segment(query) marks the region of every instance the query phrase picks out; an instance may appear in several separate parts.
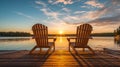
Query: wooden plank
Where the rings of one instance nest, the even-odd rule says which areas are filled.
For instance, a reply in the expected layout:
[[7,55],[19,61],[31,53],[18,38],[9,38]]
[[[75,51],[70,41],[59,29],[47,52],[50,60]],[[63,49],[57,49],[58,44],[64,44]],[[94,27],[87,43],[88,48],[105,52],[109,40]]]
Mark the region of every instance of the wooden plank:
[[106,48],[104,48],[104,51],[108,53],[116,55],[120,55],[120,50],[114,50]]
[[[37,54],[31,55],[27,54],[30,52],[28,51],[23,51],[15,52],[10,54],[6,54],[0,55],[0,67],[9,67],[7,66],[12,67],[47,67],[45,66],[49,67],[53,67],[52,66],[56,67],[60,66],[67,67],[72,67],[76,66],[81,67],[94,67],[98,66],[102,67],[100,66],[105,67],[117,67],[115,66],[119,67],[120,65],[120,59],[115,58],[105,53],[102,53],[97,51],[96,54],[97,55],[87,54],[83,54],[81,53],[83,52],[79,52],[82,54],[76,55],[73,51],[70,52],[66,50],[56,50],[55,52],[51,53],[50,53],[45,57],[44,57],[44,52],[46,51],[42,51],[43,53],[43,54]],[[38,53],[37,51],[36,53]]]
[[120,59],[120,50],[114,50],[106,48],[104,48],[104,52],[110,55],[111,56],[115,57],[116,58]]

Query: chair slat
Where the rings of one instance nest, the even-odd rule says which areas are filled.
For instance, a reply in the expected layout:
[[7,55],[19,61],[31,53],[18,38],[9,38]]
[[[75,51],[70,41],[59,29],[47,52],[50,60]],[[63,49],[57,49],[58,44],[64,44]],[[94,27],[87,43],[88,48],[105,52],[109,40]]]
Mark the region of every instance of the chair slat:
[[39,24],[35,24],[32,28],[36,42],[38,47],[48,47],[49,46],[48,43],[48,34],[47,36],[48,32],[47,27],[45,25]]
[[75,46],[79,46],[77,47],[83,46],[87,46],[88,41],[92,30],[92,26],[88,24],[84,24],[77,27],[77,29],[76,37],[78,37],[76,39]]
[[[41,48],[50,48],[48,49],[46,54],[48,54],[52,47],[53,47],[53,51],[55,51],[55,44],[56,38],[48,38],[48,30],[47,26],[40,24],[36,24],[34,25],[33,25],[32,29],[36,43],[35,47],[32,48],[32,50],[30,50],[29,54],[33,54],[32,53],[36,48],[40,48],[40,49],[40,53],[42,49]],[[53,42],[48,42],[48,39],[53,39]]]
[[[70,52],[70,47],[72,47],[76,54],[78,54],[76,49],[74,48],[83,48],[83,50],[84,52],[86,47],[87,48],[91,51],[92,51],[93,54],[95,54],[95,53],[91,47],[90,48],[88,44],[87,44],[90,37],[91,32],[92,30],[92,26],[88,24],[83,24],[77,27],[76,38],[67,38],[69,42],[69,50]],[[70,39],[76,39],[75,42],[71,42]]]

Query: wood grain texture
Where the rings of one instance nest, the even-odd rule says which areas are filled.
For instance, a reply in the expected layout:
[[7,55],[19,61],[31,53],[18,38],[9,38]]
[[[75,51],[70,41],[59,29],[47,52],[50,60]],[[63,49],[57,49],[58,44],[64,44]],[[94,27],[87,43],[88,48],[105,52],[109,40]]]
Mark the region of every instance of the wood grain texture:
[[[55,43],[54,43],[56,39],[57,38],[48,38],[48,30],[47,26],[46,26],[42,24],[37,24],[33,25],[32,29],[34,36],[34,38],[36,42],[36,46],[34,47],[33,48],[30,52],[31,55],[32,53],[36,48],[40,48],[40,52],[41,50],[41,48],[49,48],[47,52],[49,52],[49,50],[53,47],[55,51]],[[48,42],[48,39],[53,39],[53,42]]]
[[[92,50],[93,55],[94,53],[94,52],[91,47],[88,46],[88,43],[92,29],[92,26],[89,24],[83,24],[79,26],[77,26],[76,37],[77,38],[67,38],[69,42],[69,50],[70,52],[70,48],[71,46],[76,53],[77,55],[77,50],[74,48],[83,48],[83,51],[85,51],[84,47],[85,48],[88,48],[91,52]],[[70,39],[75,39],[75,42],[71,42]]]
[[110,55],[103,52],[103,53],[96,51],[95,50],[96,54],[97,55],[89,54],[89,53],[88,51],[85,55],[85,53],[81,51],[79,51],[79,55],[77,55],[72,51],[70,52],[66,50],[57,50],[54,52],[50,52],[50,53],[45,55],[46,51],[42,51],[40,54],[39,51],[35,51],[35,53],[36,54],[32,55],[27,54],[30,52],[26,50],[24,50],[20,51],[6,54],[0,54],[0,67],[62,67],[60,66],[65,67],[97,67],[95,66],[102,67],[119,67],[120,65],[120,59]]

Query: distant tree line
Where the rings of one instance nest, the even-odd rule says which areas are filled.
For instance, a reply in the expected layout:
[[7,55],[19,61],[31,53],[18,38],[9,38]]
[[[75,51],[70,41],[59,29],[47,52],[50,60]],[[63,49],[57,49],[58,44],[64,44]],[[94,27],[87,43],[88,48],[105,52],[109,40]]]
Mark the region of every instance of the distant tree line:
[[27,32],[0,32],[0,37],[9,36],[31,36],[31,34]]
[[[0,37],[4,37],[9,36],[13,37],[18,36],[32,36],[34,35],[27,32],[0,32]],[[114,36],[116,34],[112,33],[92,33],[91,36]],[[57,34],[48,34],[48,36],[76,36],[76,34],[61,34],[63,35]]]
[[114,29],[115,36],[118,35],[120,35],[120,25],[115,31]]
[[112,33],[92,33],[91,36],[114,36],[114,33],[110,32]]

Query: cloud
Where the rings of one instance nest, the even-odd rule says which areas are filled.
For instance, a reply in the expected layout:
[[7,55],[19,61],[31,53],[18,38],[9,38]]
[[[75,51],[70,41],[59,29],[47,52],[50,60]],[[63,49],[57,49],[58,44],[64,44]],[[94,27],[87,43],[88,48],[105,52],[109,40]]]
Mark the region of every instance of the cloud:
[[96,12],[95,16],[94,15],[94,12],[89,12],[88,15],[79,17],[77,18],[78,17],[74,17],[74,18],[70,16],[71,17],[67,17],[67,19],[73,18],[72,19],[80,20],[80,17],[82,19],[86,19],[86,21],[88,17],[90,19],[91,18],[92,19],[92,17],[97,17],[95,18],[97,19],[95,19],[85,22],[84,21],[82,22],[83,21],[79,22],[75,23],[74,21],[74,23],[70,22],[64,22],[67,24],[74,25],[78,25],[82,23],[89,23],[93,25],[98,26],[111,25],[120,25],[120,14],[109,17],[108,15],[108,17],[104,17],[100,18],[101,17],[96,16],[97,14]]
[[69,15],[64,18],[66,20],[79,20],[79,17],[75,16],[71,16]]
[[[47,4],[41,1],[35,1],[35,4],[42,5],[44,7],[40,8],[36,8],[43,12],[46,16],[48,16],[49,19],[51,17],[55,19],[59,19],[58,16],[61,15],[59,12],[56,12],[50,9],[47,5]],[[50,0],[47,2],[52,2],[52,0]]]
[[79,6],[82,8],[88,8],[88,9],[92,7],[85,5],[87,6]]
[[59,15],[62,15],[60,13],[51,11],[49,8],[44,8],[39,10],[44,11],[42,12],[46,15],[54,18],[57,19]]
[[86,22],[73,22],[75,23],[68,22],[64,22],[65,24],[77,26],[78,25],[80,25],[84,23],[88,23],[92,25],[94,29],[93,32],[97,33],[95,32],[99,33],[104,32],[113,32],[114,28],[115,30],[117,26],[118,27],[120,24],[120,15],[118,15],[116,16],[108,17],[98,18],[94,20]]
[[92,0],[85,2],[85,4],[95,7],[99,8],[103,8],[105,6],[103,4],[99,3],[95,0]]
[[79,25],[85,23],[83,22],[76,22],[76,23],[64,22],[65,24],[72,25]]
[[31,16],[25,14],[21,12],[16,12],[18,15],[23,16],[29,19],[33,19],[31,20],[35,19]]
[[105,15],[111,15],[109,14],[114,15],[120,15],[120,9],[119,11],[120,7],[120,0],[112,0],[106,4],[109,4],[109,6],[105,6],[105,7],[101,9],[101,12],[105,10],[106,10]]
[[73,4],[73,3],[81,1],[82,0],[48,0],[48,3],[55,5],[61,3],[65,4],[63,5]]
[[120,0],[111,0],[114,5],[120,6]]
[[67,22],[67,24],[74,24],[72,25],[80,24],[84,22],[85,23],[89,21],[94,20],[101,17],[104,13],[104,10],[103,12],[99,12],[99,10],[95,11],[87,11],[89,12],[85,11],[77,11],[73,13],[77,15],[65,15],[67,16],[63,17],[63,20]]
[[41,5],[44,7],[46,7],[46,4],[44,2],[40,1],[35,1],[36,4]]
[[120,24],[119,21],[120,23],[120,15],[116,15],[118,16],[107,17],[103,18],[100,18],[87,22],[90,23],[97,25],[102,25],[115,24]]
[[[116,24],[120,24],[119,21],[120,23],[120,7],[119,9],[120,5],[120,0],[112,0],[108,1],[105,3],[104,4],[106,5],[104,5],[100,3],[95,0],[91,0],[84,3],[88,5],[82,6],[80,7],[83,8],[87,8],[87,6],[94,6],[91,8],[97,8],[95,7],[99,8],[94,10],[88,11],[79,11],[71,12],[73,11],[65,7],[62,7],[62,11],[63,9],[66,13],[65,14],[58,12],[60,11],[55,12],[57,11],[53,11],[48,7],[47,6],[45,3],[43,4],[43,2],[36,2],[36,4],[38,4],[43,5],[43,8],[40,9],[43,13],[49,17],[51,17],[54,19],[49,22],[57,23],[55,22],[57,22],[70,25],[78,25],[84,23],[88,23],[98,26],[109,25]],[[58,1],[49,0],[48,2],[52,4],[55,4],[62,3],[66,5],[66,4],[70,4],[75,3],[71,0],[56,0]],[[70,3],[66,1],[70,1],[72,3]]]
[[104,7],[94,11],[90,11],[86,12],[80,16],[79,17],[80,19],[87,20],[82,22],[84,22],[93,23],[97,25],[101,25],[102,27],[102,25],[113,24],[119,24],[120,20],[119,21],[120,17],[120,0],[111,0],[108,2],[104,4],[109,4],[104,6]]
[[94,19],[105,17],[112,17],[120,15],[120,9],[119,11],[120,7],[120,1],[118,0],[112,0],[108,2],[105,4],[110,4],[103,7],[105,8],[103,8],[99,9],[93,12],[94,14],[91,15],[98,16],[98,17]]
[[73,4],[73,1],[71,0],[50,0],[47,2],[54,4],[63,3],[65,5],[69,4]]
[[74,12],[74,14],[79,14],[87,12],[85,11],[78,11]]
[[101,12],[98,10],[94,11],[89,11],[85,13],[81,16],[81,18],[89,20],[93,20],[98,18],[104,14],[104,11]]
[[[80,21],[81,20],[79,16],[76,16],[74,15],[74,16],[68,14],[72,14],[70,13],[71,10],[65,7],[62,7],[62,10],[64,10],[65,12],[68,12],[64,14],[64,13],[61,13],[59,11],[56,12],[56,11],[53,11],[49,7],[47,7],[47,5],[43,4],[43,2],[41,2],[39,3],[39,1],[36,1],[36,3],[41,5],[45,5],[45,7],[43,6],[43,8],[40,8],[40,11],[42,11],[45,15],[49,17],[52,17],[52,19],[57,20],[57,22],[59,22],[59,23],[69,22],[70,21],[70,22],[74,22],[75,21],[76,22]],[[49,0],[48,2],[50,3],[53,3],[53,0]],[[76,14],[80,13],[80,11],[79,12],[77,11]],[[81,13],[85,11],[81,11]],[[67,0],[64,1],[67,1]],[[73,14],[74,14],[74,11]],[[57,0],[58,1],[58,0]],[[72,1],[72,0],[71,0]],[[78,0],[79,1],[79,0]],[[55,1],[54,2],[55,2]],[[42,4],[41,3],[42,3]],[[52,20],[51,21],[52,21]]]
[[65,7],[61,9],[64,10],[66,12],[70,12],[71,10],[67,8],[66,9]]
[[48,3],[52,3],[54,1],[52,0],[48,0]]
[[101,17],[104,13],[105,12],[100,12],[96,10],[97,11],[77,11],[73,13],[76,15],[73,15],[69,16],[71,15],[66,15],[64,19],[65,20],[69,21],[70,23],[74,22],[72,23],[79,22],[87,22]]

